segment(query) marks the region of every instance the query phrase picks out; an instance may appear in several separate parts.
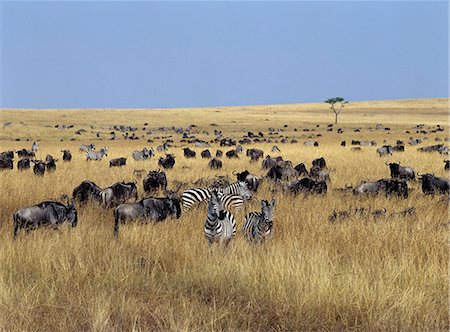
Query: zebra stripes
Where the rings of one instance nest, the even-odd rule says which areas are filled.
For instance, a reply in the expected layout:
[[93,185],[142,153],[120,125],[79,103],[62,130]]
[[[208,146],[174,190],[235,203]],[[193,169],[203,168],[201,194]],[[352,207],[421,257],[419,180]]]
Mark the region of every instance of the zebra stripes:
[[103,147],[99,152],[91,150],[86,151],[86,156],[87,160],[100,160],[106,155],[107,157],[107,152],[108,152],[106,147]]
[[234,237],[236,233],[236,222],[234,216],[228,211],[224,209],[223,202],[221,198],[221,194],[216,192],[212,190],[210,199],[208,203],[208,211],[207,218],[204,225],[204,233],[205,237],[210,245],[215,242],[227,245]]
[[[223,188],[216,189],[217,191],[223,195],[222,198],[225,209],[235,208],[238,209],[242,208],[244,201],[251,198],[251,193],[247,186],[245,182],[240,181],[229,185]],[[211,192],[215,189],[207,188],[193,188],[183,192],[181,199],[182,200],[183,212],[189,211],[195,204],[203,202],[209,200],[211,196]]]
[[257,242],[262,242],[266,240],[272,232],[275,201],[274,199],[269,203],[268,201],[264,200],[261,201],[261,212],[252,212],[246,215],[244,219],[244,223],[242,229],[243,236],[249,240]]

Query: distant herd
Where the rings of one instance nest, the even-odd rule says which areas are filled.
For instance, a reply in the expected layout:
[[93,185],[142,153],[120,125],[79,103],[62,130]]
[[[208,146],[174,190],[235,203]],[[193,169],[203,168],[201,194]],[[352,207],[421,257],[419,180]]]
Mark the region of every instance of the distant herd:
[[[204,235],[209,244],[216,242],[227,244],[236,236],[236,221],[231,211],[235,209],[241,209],[257,190],[263,178],[284,191],[294,194],[327,194],[330,178],[330,171],[324,157],[313,160],[309,171],[304,163],[300,163],[295,166],[291,161],[265,154],[262,149],[250,148],[244,152],[252,164],[262,159],[261,168],[267,173],[262,179],[246,170],[233,173],[237,182],[213,183],[205,187],[187,189],[178,194],[180,186],[174,191],[167,191],[168,183],[167,174],[160,170],[152,170],[143,178],[143,187],[146,195],[154,195],[160,190],[166,193],[166,197],[148,197],[138,201],[138,190],[135,182],[117,182],[106,188],[101,188],[91,181],[85,180],[73,190],[72,199],[65,197],[66,202],[47,201],[16,211],[13,216],[15,239],[20,229],[30,230],[42,226],[56,227],[66,221],[74,228],[79,220],[75,203],[80,209],[87,204],[95,203],[108,208],[114,208],[114,234],[118,237],[120,225],[128,220],[135,220],[159,222],[173,217],[178,219],[200,203],[205,202],[208,208],[204,224]],[[399,163],[386,163],[390,171],[390,178],[385,178],[372,182],[363,182],[354,187],[350,186],[335,191],[350,192],[356,195],[370,194],[375,195],[382,193],[388,197],[408,198],[409,194],[408,181],[420,180],[422,192],[426,195],[450,194],[450,179],[435,176],[431,173],[417,174],[413,168],[404,166]],[[250,241],[265,242],[272,234],[276,201],[262,199],[261,204],[261,211],[248,213],[243,220],[242,235]],[[20,158],[17,163],[17,170],[25,170],[31,168],[32,162],[34,174],[41,176],[46,172],[55,172],[58,160],[48,154],[44,160],[36,160],[35,156],[39,148],[39,141],[34,141],[30,150],[7,151],[0,153],[0,169],[13,169],[14,153]],[[108,147],[103,147],[96,151],[95,144],[80,145],[80,151],[86,154],[86,160],[99,160],[108,155]],[[201,158],[208,159],[208,168],[213,169],[221,169],[223,164],[221,159],[223,152],[218,148],[214,155],[208,148],[200,152]],[[220,146],[236,146],[225,153],[226,158],[240,158],[245,149],[231,138],[221,138]],[[384,145],[376,150],[380,157],[405,150],[405,144],[398,140],[396,146]],[[154,157],[155,153],[151,147],[130,152],[134,160],[145,160]],[[167,171],[175,167],[175,155],[166,153],[165,157],[159,158],[158,165]],[[438,152],[447,156],[449,150],[444,144],[418,148],[422,152]],[[109,167],[118,167],[126,165],[127,158],[122,157],[109,160]],[[350,142],[354,146],[377,146],[375,141],[354,141]],[[347,216],[351,211],[334,212],[330,217],[331,221]],[[196,158],[196,152],[187,147],[182,150],[185,158]],[[68,162],[72,161],[72,153],[68,150],[62,150],[62,161]],[[157,147],[157,151],[164,152],[173,147],[167,142]],[[445,160],[444,168],[447,172],[450,167],[450,160]],[[408,144],[413,145],[422,143],[411,138]],[[246,137],[261,137],[262,133],[256,135],[249,132]],[[272,153],[281,152],[277,146],[273,146]],[[206,142],[195,146],[210,146]],[[345,140],[341,145],[346,146]],[[128,202],[131,198],[135,202]]]

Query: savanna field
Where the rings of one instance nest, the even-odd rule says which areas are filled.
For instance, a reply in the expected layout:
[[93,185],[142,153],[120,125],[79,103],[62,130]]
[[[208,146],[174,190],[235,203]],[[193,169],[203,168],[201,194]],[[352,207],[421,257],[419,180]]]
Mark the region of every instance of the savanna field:
[[[18,171],[16,154],[13,170],[1,171],[0,230],[0,329],[7,331],[139,331],[160,330],[193,331],[227,330],[236,331],[343,331],[447,331],[449,327],[449,237],[448,199],[445,195],[425,196],[418,181],[409,183],[409,198],[358,197],[335,190],[347,186],[389,177],[389,169],[384,162],[398,162],[419,172],[448,178],[443,161],[447,156],[416,151],[418,147],[443,143],[448,134],[448,99],[413,100],[354,102],[347,104],[332,131],[326,131],[335,118],[326,104],[309,104],[191,109],[107,110],[1,110],[1,123],[12,122],[0,129],[0,151],[30,149],[33,140],[41,140],[37,158],[43,160],[48,153],[58,159],[56,172],[37,177],[32,170]],[[166,154],[155,149],[167,139],[174,140],[168,152],[176,156],[175,168],[166,171],[169,190],[182,183],[184,189],[195,187],[194,182],[226,175],[234,182],[233,172],[247,170],[262,178],[266,173],[259,162],[250,164],[245,148],[255,147],[272,156],[281,156],[295,165],[302,162],[309,168],[313,159],[324,156],[331,171],[327,195],[291,195],[265,178],[245,211],[234,212],[239,230],[229,247],[209,246],[202,233],[207,207],[202,205],[176,219],[154,224],[128,223],[121,227],[118,239],[113,236],[114,219],[112,210],[93,205],[78,208],[78,226],[72,229],[65,224],[58,230],[40,229],[27,233],[22,230],[14,242],[12,214],[22,207],[31,206],[50,199],[59,200],[62,194],[71,195],[74,188],[87,178],[104,188],[118,181],[137,181],[140,196],[143,192],[142,180],[135,177],[134,170],[157,170],[159,157]],[[297,138],[298,144],[258,143],[246,145],[238,160],[222,157],[222,170],[208,170],[208,160],[200,157],[201,148],[180,141],[182,136],[171,131],[146,134],[151,130],[163,127],[187,127],[194,124],[195,137],[209,141],[215,138],[214,129],[222,130],[224,136],[239,139],[249,131],[264,133],[264,137],[279,140],[278,136]],[[246,242],[240,231],[245,213],[261,210],[259,200],[276,198],[273,237],[264,244]],[[387,212],[378,218],[371,214],[356,215],[330,224],[329,217],[334,211],[354,210],[363,207],[372,211],[379,209]],[[91,143],[108,148],[108,156],[100,161],[88,161],[78,146]],[[135,126],[140,140],[124,140],[116,129],[118,140],[110,140],[113,125]],[[375,149],[385,144],[395,145],[397,139],[405,141],[405,150],[386,157],[379,157]],[[134,161],[131,152],[152,146],[157,154],[149,160]],[[377,147],[363,146],[360,152],[351,151],[352,140],[377,140]],[[110,168],[109,159],[127,157],[127,166]],[[185,159],[181,147],[189,147],[197,152],[197,159]],[[62,149],[71,149],[72,162],[62,162]],[[407,144],[410,138],[427,138],[417,147]],[[417,214],[405,217],[398,213],[408,208],[415,208]],[[445,131],[416,133],[439,124]],[[227,152],[234,147],[220,147],[215,143],[208,148],[214,154],[217,148]],[[302,145],[308,140],[318,140],[319,147]],[[284,130],[275,135],[267,134],[270,127]],[[277,145],[282,152],[271,153],[272,145]],[[74,126],[68,129],[54,128],[62,124]],[[375,129],[376,123],[391,130]],[[74,133],[80,129],[86,129],[79,136]]]

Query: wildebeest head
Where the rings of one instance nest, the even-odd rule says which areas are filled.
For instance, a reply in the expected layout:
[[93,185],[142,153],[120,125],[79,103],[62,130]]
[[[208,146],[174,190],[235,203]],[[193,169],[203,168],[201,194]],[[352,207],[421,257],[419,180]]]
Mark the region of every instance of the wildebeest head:
[[216,158],[211,158],[208,164],[208,165],[210,169],[218,169],[222,168],[222,161]]
[[245,171],[238,173],[234,173],[233,171],[233,175],[236,175],[238,181],[245,181],[248,175],[250,174],[249,171],[245,170]]
[[63,151],[63,161],[69,161],[73,158],[72,157],[70,150],[61,150],[62,153]]
[[385,162],[386,165],[389,166],[392,179],[393,178],[399,177],[400,173],[399,171],[400,163],[387,163]]
[[175,163],[175,157],[171,154],[166,154],[166,156],[165,158],[161,157],[160,158],[158,162],[159,165],[166,169],[172,169]]
[[181,206],[180,199],[174,194],[169,194],[164,202],[166,209],[168,210],[170,215],[175,215],[177,219],[179,219],[181,215]]
[[78,220],[77,217],[77,211],[73,203],[74,202],[71,202],[67,204],[66,209],[66,220],[70,223],[72,227],[76,227],[77,225]]
[[39,160],[32,160],[33,164],[34,162],[33,171],[35,175],[44,175],[45,171],[45,167],[46,165],[43,161]]
[[450,160],[444,160],[445,165],[444,166],[444,170],[448,171],[449,169],[450,171]]
[[315,159],[312,161],[312,166],[317,166],[321,169],[325,168],[326,166],[326,162],[324,158],[322,157]]

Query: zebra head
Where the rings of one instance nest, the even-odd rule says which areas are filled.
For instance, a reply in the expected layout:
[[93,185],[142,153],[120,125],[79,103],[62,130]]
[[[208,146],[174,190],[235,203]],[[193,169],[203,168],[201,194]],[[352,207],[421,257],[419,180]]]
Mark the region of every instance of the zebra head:
[[248,189],[248,184],[244,181],[238,181],[237,184],[238,184],[237,189],[237,194],[244,198],[245,200],[249,200],[252,198],[252,194],[249,188]]
[[102,147],[102,149],[100,151],[102,154],[103,155],[107,156],[108,155],[108,151],[107,147]]
[[262,200],[261,203],[262,218],[262,222],[267,229],[271,229],[273,220],[274,216],[274,211],[275,203],[276,205],[275,199],[272,199],[270,203],[266,200]]
[[223,219],[225,215],[225,211],[223,206],[223,202],[221,198],[222,194],[217,192],[217,190],[213,190],[211,193],[211,197],[208,204],[208,214],[215,218]]

